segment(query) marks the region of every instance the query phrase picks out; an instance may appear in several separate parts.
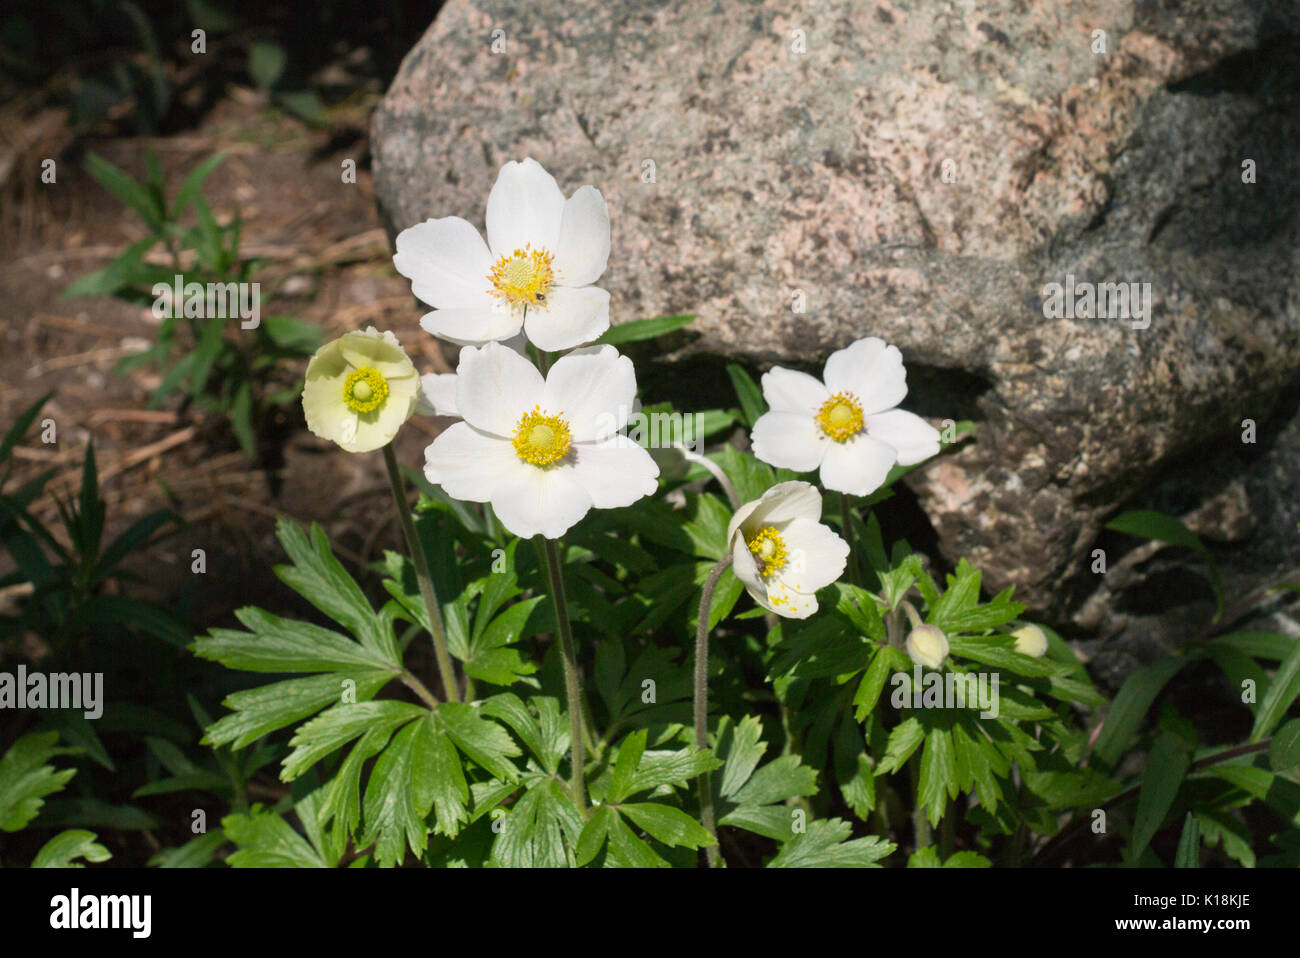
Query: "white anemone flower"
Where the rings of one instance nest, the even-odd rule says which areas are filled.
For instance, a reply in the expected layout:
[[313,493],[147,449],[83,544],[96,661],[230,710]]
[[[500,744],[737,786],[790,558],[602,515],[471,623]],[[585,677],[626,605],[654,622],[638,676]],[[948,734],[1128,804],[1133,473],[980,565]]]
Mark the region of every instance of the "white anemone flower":
[[486,203],[486,243],[472,223],[458,217],[431,219],[402,231],[396,238],[395,268],[412,281],[413,295],[435,309],[420,320],[425,331],[454,342],[473,345],[506,339],[523,331],[534,345],[546,351],[566,350],[594,340],[609,327],[609,293],[593,285],[605,271],[610,249],[609,212],[599,190],[584,185],[566,200],[556,181],[535,159],[507,163],[500,171]]
[[866,495],[881,487],[893,465],[914,465],[938,453],[940,434],[917,415],[896,408],[907,393],[906,373],[899,350],[872,336],[831,354],[825,364],[823,382],[806,373],[775,366],[762,377],[762,390],[770,411],[759,418],[752,431],[753,453],[771,465],[803,472],[819,469],[823,487],[852,495]]
[[815,487],[803,481],[787,481],[773,486],[761,498],[742,505],[736,512],[728,527],[728,543],[733,555],[733,569],[754,600],[761,606],[784,617],[803,619],[817,611],[815,592],[836,581],[844,571],[849,550],[847,543],[822,523],[822,496]]
[[453,424],[426,449],[425,476],[456,499],[491,503],[498,518],[515,536],[559,538],[592,508],[618,508],[656,492],[659,469],[647,451],[619,432],[631,416],[637,388],[632,362],[609,345],[578,349],[557,360],[545,378],[529,361],[500,343],[488,343],[481,348],[463,348],[459,362],[456,403],[463,421]]
[[346,451],[357,453],[372,451],[387,444],[416,409],[421,395],[421,384],[415,368],[392,332],[370,329],[349,333],[322,346],[308,363],[302,399],[308,429],[316,435],[336,443]]
[[[423,415],[461,418],[456,399],[458,376],[455,372],[442,374],[430,373],[421,376],[421,396],[417,411]],[[505,341],[504,344],[522,356],[526,356],[527,341],[522,334]]]

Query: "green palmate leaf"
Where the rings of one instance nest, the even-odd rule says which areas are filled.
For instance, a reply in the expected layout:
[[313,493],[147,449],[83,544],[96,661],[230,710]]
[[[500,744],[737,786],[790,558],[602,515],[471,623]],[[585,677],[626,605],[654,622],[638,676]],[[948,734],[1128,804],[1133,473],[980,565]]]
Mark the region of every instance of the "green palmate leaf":
[[726,536],[727,528],[732,516],[730,509],[718,498],[707,492],[687,498],[687,515],[691,517],[682,527],[695,545],[694,554],[714,560],[719,559],[729,551]]
[[718,768],[723,764],[707,750],[699,750],[693,746],[676,751],[647,751],[642,754],[640,763],[628,787],[627,796],[664,786],[687,788],[692,781],[702,773]]
[[516,781],[520,773],[510,758],[523,754],[503,726],[484,718],[472,705],[444,702],[439,705],[436,714],[441,726],[460,751],[495,777],[504,781]]
[[908,671],[912,663],[902,651],[890,646],[881,646],[876,651],[863,677],[853,701],[856,708],[856,717],[859,722],[864,721],[874,709],[891,674],[896,671]]
[[635,774],[645,749],[648,734],[645,729],[631,733],[622,743],[616,756],[611,780],[607,792],[607,799],[612,803],[619,803],[631,793]]
[[1136,863],[1155,835],[1172,805],[1191,763],[1191,756],[1177,738],[1169,734],[1162,734],[1157,739],[1148,757],[1143,774],[1127,856],[1130,862]]
[[1181,835],[1175,860],[1175,868],[1195,868],[1199,866],[1200,831],[1197,817],[1189,811],[1185,817],[1183,830]]
[[757,500],[781,478],[788,478],[796,474],[783,470],[780,476],[768,465],[751,454],[742,452],[734,446],[728,444],[712,457],[720,466],[732,483],[739,498],[742,503]]
[[806,832],[785,843],[776,857],[769,863],[768,867],[879,867],[878,862],[895,850],[896,844],[877,837],[869,837],[845,841],[851,833],[851,825],[838,819],[808,821]]
[[1095,744],[1095,754],[1106,766],[1113,767],[1130,743],[1143,717],[1156,697],[1171,678],[1188,660],[1182,657],[1169,656],[1132,673],[1117,694],[1107,714]]
[[1272,737],[1269,752],[1270,764],[1275,772],[1290,772],[1300,766],[1300,719],[1294,719],[1282,726]]
[[741,407],[745,425],[751,429],[756,421],[767,409],[761,389],[741,366],[730,362],[725,369],[736,391]]
[[613,808],[607,805],[600,805],[592,811],[580,834],[576,850],[576,864],[580,867],[587,865],[597,856],[605,844],[609,829],[617,815]]
[[1251,742],[1260,741],[1267,736],[1286,714],[1291,705],[1300,693],[1300,642],[1296,642],[1286,658],[1281,662],[1260,703],[1250,737]]
[[[360,778],[363,764],[386,747],[392,733],[392,727],[380,727],[369,729],[353,747],[326,788],[317,819],[322,825],[333,820],[332,838],[337,844],[355,832],[361,821],[360,801],[361,795]],[[458,760],[438,780],[441,787],[435,794],[435,809],[438,813],[439,831],[448,822],[453,829],[463,816],[464,799],[463,778]]]
[[1252,868],[1256,866],[1256,857],[1251,847],[1250,835],[1243,822],[1228,811],[1196,811],[1195,816],[1206,848],[1213,848],[1222,844],[1225,854],[1245,867]]
[[659,867],[670,867],[670,863],[657,854],[648,843],[635,834],[622,817],[616,811],[610,819],[607,836],[609,864],[619,867],[652,868]]
[[909,717],[891,730],[889,736],[885,754],[877,767],[877,774],[887,774],[901,768],[925,739],[925,729],[917,718]]
[[46,763],[50,758],[65,751],[57,747],[58,733],[30,733],[17,740],[0,759],[0,830],[14,832],[26,826],[41,811],[45,797],[62,789],[75,773],[74,769],[58,770]]
[[491,860],[497,867],[563,867],[569,864],[584,826],[581,814],[560,784],[551,777],[538,777],[509,812],[493,845]]
[[407,846],[417,856],[422,855],[427,845],[428,828],[425,819],[433,805],[435,791],[446,786],[439,786],[439,776],[446,777],[449,757],[431,713],[426,713],[423,717],[406,725],[398,731],[376,761],[367,786],[363,806],[364,833],[360,843],[363,847],[374,843],[374,859],[380,866],[394,866],[405,858]]
[[1029,677],[1042,677],[1059,676],[1069,671],[1069,666],[1045,658],[1039,659],[1018,652],[1008,646],[1006,637],[993,636],[980,638],[949,638],[951,654]]
[[695,849],[718,844],[711,834],[697,821],[678,808],[656,803],[625,803],[618,806],[618,811],[655,839],[671,847],[684,847]]
[[277,522],[277,537],[295,565],[275,567],[276,575],[330,618],[346,627],[375,658],[400,669],[401,660],[390,626],[375,613],[359,586],[331,553],[324,531],[316,524],[312,524],[310,541],[301,528],[289,520],[282,518]]
[[98,844],[95,833],[85,830],[77,829],[62,832],[44,844],[31,864],[31,868],[79,868],[85,865],[75,859],[82,858],[93,863],[108,861],[112,854],[102,845]]
[[724,760],[723,771],[718,783],[719,794],[726,799],[732,797],[752,775],[767,748],[767,744],[761,741],[762,725],[757,716],[747,715],[737,724],[733,724],[728,716],[723,718],[718,727],[718,755]]
[[247,607],[236,611],[236,616],[249,632],[213,628],[207,636],[196,638],[193,648],[198,657],[219,662],[229,668],[258,672],[316,672],[379,669],[398,670],[393,663],[334,631],[308,623],[280,618],[257,608]]
[[302,678],[291,679],[231,694],[221,703],[233,711],[207,729],[202,743],[215,746],[231,744],[237,750],[272,732],[316,713],[328,705],[336,703],[368,701],[384,686],[394,679],[394,674],[386,670],[361,670],[350,672],[343,671]]
[[617,345],[633,342],[653,339],[688,325],[696,318],[692,315],[677,315],[640,319],[612,326],[594,342],[598,345]]
[[274,868],[325,868],[332,867],[308,841],[277,813],[255,803],[248,813],[231,814],[222,819],[222,828],[227,838],[237,846],[237,850],[225,860],[230,867]]
[[923,576],[924,572],[919,556],[911,554],[891,570],[880,574],[881,594],[888,609],[896,609],[910,588]]
[[392,730],[425,714],[427,710],[419,706],[394,700],[335,705],[298,728],[289,745],[294,749],[284,761],[281,777],[285,781],[292,781],[316,763],[350,741],[374,729]]
[[569,728],[556,699],[549,697],[531,697],[528,706],[512,693],[503,693],[482,701],[481,714],[500,719],[513,730],[547,774],[555,775],[562,760],[567,753],[569,741]]
[[949,798],[956,798],[958,792],[952,740],[947,728],[933,728],[927,735],[921,759],[917,801],[925,811],[932,825],[938,824],[943,815]]
[[[547,600],[543,595],[516,602],[495,618],[469,644],[469,653],[465,661],[465,669],[473,678],[503,686],[510,686],[521,676],[536,672],[536,665],[523,659],[517,650],[506,647],[533,633],[535,629],[529,627],[529,620],[537,606]],[[480,600],[480,608],[487,599],[486,593]]]

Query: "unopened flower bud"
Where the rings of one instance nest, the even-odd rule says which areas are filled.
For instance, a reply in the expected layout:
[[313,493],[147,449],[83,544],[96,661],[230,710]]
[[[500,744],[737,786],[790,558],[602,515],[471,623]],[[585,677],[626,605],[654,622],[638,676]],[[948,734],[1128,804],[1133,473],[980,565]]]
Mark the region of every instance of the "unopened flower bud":
[[923,624],[915,627],[909,634],[905,643],[906,651],[914,663],[934,669],[940,668],[949,652],[949,643],[943,631],[936,626]]
[[1035,625],[1027,624],[1016,630],[1012,634],[1015,638],[1015,650],[1022,654],[1036,658],[1041,658],[1046,654],[1048,647],[1048,640],[1042,629]]

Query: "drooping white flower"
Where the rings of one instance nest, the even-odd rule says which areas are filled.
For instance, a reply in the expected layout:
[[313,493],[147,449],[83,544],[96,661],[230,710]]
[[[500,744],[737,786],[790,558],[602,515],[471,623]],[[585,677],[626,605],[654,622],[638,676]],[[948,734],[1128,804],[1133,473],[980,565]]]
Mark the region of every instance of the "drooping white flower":
[[371,451],[386,445],[415,410],[421,394],[421,384],[415,368],[392,332],[370,329],[349,333],[322,346],[308,363],[302,401],[308,428],[316,435],[334,442],[347,451],[357,453]]
[[806,482],[788,481],[773,486],[761,498],[742,505],[735,513],[728,527],[728,544],[733,556],[733,570],[754,600],[761,606],[784,617],[803,619],[814,613],[818,607],[815,592],[837,580],[843,573],[849,551],[847,543],[821,523],[822,499],[817,489]]
[[558,538],[593,508],[623,507],[656,491],[658,468],[646,450],[619,433],[630,417],[637,388],[633,364],[609,345],[575,350],[554,363],[545,379],[529,361],[500,343],[488,343],[481,348],[463,348],[459,362],[456,403],[463,420],[444,431],[426,450],[425,476],[456,499],[490,503],[504,526],[517,536]]
[[553,176],[531,157],[520,162],[509,161],[500,171],[486,203],[486,243],[472,224],[459,217],[431,219],[402,231],[396,238],[395,268],[412,281],[413,295],[435,309],[420,320],[425,331],[460,344],[477,344],[509,338],[523,329],[532,343],[545,351],[565,350],[593,341],[609,327],[609,294],[593,285],[605,271],[610,248],[609,212],[598,189],[584,185],[566,200]]
[[950,651],[950,646],[946,635],[938,626],[922,624],[913,628],[905,640],[906,652],[915,664],[937,670],[941,668]]
[[762,376],[762,389],[770,410],[757,420],[751,434],[754,455],[772,465],[802,472],[819,469],[821,484],[827,489],[855,495],[867,495],[881,486],[894,464],[913,465],[939,453],[939,432],[919,417],[896,407],[906,395],[906,373],[899,350],[872,336],[831,354],[824,367],[824,382],[802,372],[776,367]]

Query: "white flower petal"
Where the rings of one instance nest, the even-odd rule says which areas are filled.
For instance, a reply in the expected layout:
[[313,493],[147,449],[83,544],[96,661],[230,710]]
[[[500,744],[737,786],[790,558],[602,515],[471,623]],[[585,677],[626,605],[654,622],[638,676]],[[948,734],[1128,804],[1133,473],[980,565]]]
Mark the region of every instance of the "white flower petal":
[[768,584],[767,601],[760,603],[784,618],[806,619],[817,611],[818,605],[815,595],[799,592],[780,580],[774,580]]
[[763,494],[745,527],[755,529],[767,525],[779,526],[800,518],[809,520],[815,523],[820,522],[822,514],[822,496],[816,487],[806,482],[794,480],[776,484]]
[[780,575],[782,581],[799,593],[812,593],[836,581],[843,574],[850,548],[843,539],[817,520],[799,516],[780,531],[787,553],[787,562]]
[[603,439],[614,434],[626,424],[632,414],[637,388],[633,364],[629,358],[620,355],[613,346],[605,345],[576,350],[557,360],[548,372],[541,405],[546,412],[566,417],[574,441],[582,442]]
[[565,202],[563,195],[553,176],[531,157],[519,162],[509,161],[501,169],[487,201],[486,222],[488,242],[494,261],[526,246],[554,252],[558,241]]
[[764,398],[771,410],[775,412],[789,412],[810,416],[814,415],[829,398],[830,393],[825,385],[809,374],[777,366],[762,375],[761,382]]
[[498,343],[489,343],[482,347],[463,349],[459,360],[456,405],[466,422],[478,429],[498,436],[509,437],[513,435],[521,416],[542,403],[545,383],[535,366],[514,351]]
[[732,545],[733,562],[731,567],[754,600],[764,607],[771,609],[767,602],[767,588],[760,575],[757,564],[743,537],[738,537]]
[[545,307],[537,306],[529,307],[524,320],[524,330],[529,340],[539,348],[550,352],[569,349],[594,341],[609,328],[609,294],[605,290],[592,286],[574,288],[555,286],[547,295]]
[[588,286],[598,280],[605,270],[610,250],[610,225],[608,208],[600,192],[592,186],[582,186],[565,203],[555,252],[554,267],[557,284],[568,287]]
[[737,509],[729,523],[726,538],[729,549],[735,545],[736,539],[743,526],[747,527],[747,520],[758,508],[762,504],[762,499],[751,501],[742,505]]
[[831,442],[820,470],[821,484],[827,489],[855,495],[868,495],[881,486],[898,457],[893,447],[861,433],[848,442],[842,443]]
[[616,436],[604,443],[575,443],[570,450],[571,463],[568,467],[576,481],[587,491],[595,508],[616,508],[629,505],[645,496],[653,495],[658,487],[659,469],[648,452],[624,436]]
[[771,465],[803,472],[817,468],[823,460],[832,441],[819,430],[811,414],[799,414],[787,412],[769,412],[762,415],[756,422],[751,433],[751,442],[754,456]]
[[454,374],[426,374],[421,377],[421,392],[417,411],[424,415],[446,416],[460,418],[456,402],[458,375]]
[[496,487],[518,475],[527,465],[519,460],[510,442],[476,430],[465,422],[458,422],[442,432],[426,449],[425,477],[432,483],[441,486],[448,495],[460,500],[481,502],[488,501]]
[[585,516],[593,504],[590,494],[574,477],[571,470],[543,468],[524,464],[527,468],[502,482],[492,491],[491,502],[496,515],[510,532],[521,537],[543,536],[549,539],[558,538]]
[[396,238],[396,252],[393,258],[395,269],[412,282],[412,292],[421,301],[436,309],[477,307],[490,302],[488,277],[493,261],[487,245],[475,227],[460,217],[446,217],[439,219],[431,219],[401,231]]
[[832,353],[825,364],[824,375],[826,387],[831,393],[852,392],[860,402],[864,414],[868,415],[897,406],[907,394],[906,373],[900,351],[877,337],[869,337],[857,341],[844,349]]
[[463,345],[479,345],[486,342],[503,340],[518,334],[522,327],[522,310],[513,309],[499,300],[490,299],[486,304],[474,307],[435,310],[422,317],[420,323],[423,329],[433,335]]
[[869,436],[893,447],[898,453],[898,463],[905,466],[914,465],[938,454],[940,447],[940,433],[920,417],[904,410],[893,409],[867,417],[866,429]]

